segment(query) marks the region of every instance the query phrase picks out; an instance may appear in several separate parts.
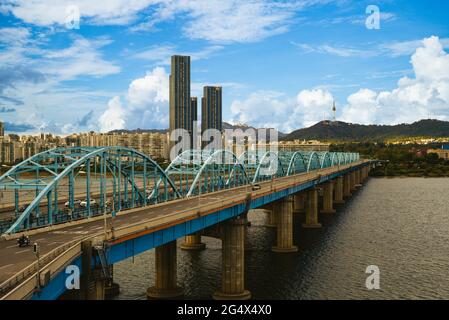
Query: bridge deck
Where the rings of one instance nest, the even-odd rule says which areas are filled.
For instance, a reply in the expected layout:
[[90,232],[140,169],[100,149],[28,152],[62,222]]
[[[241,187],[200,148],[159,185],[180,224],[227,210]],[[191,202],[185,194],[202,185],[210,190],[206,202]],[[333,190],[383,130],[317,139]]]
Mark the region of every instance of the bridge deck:
[[[194,197],[171,201],[151,206],[127,210],[120,213],[114,218],[113,225],[119,242],[121,236],[148,230],[148,225],[139,227],[140,223],[154,222],[152,227],[161,229],[169,223],[173,224],[182,219],[195,219],[200,213],[205,214],[219,210],[224,207],[244,202],[247,193],[251,193],[253,199],[285,189],[312,181],[320,182],[319,179],[362,165],[367,161],[361,161],[346,165],[317,170],[311,172],[284,177],[260,183],[261,189],[253,192],[249,186],[244,186],[206,194]],[[41,256],[64,244],[72,241],[103,234],[104,230],[104,220],[100,218],[53,226],[50,230],[34,231],[38,233],[30,235],[31,243],[38,242]],[[18,248],[16,234],[12,239],[0,241],[0,284],[37,260],[31,246],[26,248]]]

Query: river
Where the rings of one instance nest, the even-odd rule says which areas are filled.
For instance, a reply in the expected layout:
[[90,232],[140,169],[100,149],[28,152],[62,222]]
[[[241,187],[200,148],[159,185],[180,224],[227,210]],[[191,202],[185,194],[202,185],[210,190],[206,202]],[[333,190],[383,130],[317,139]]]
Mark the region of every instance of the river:
[[[320,215],[322,229],[303,229],[300,224],[304,218],[302,214],[294,214],[294,243],[300,248],[298,253],[280,254],[274,253],[270,250],[275,241],[275,230],[264,226],[268,216],[262,210],[251,211],[249,216],[252,226],[247,228],[245,259],[245,286],[252,294],[254,299],[449,299],[449,178],[372,178],[345,204],[337,207],[337,213],[332,215]],[[214,290],[219,288],[221,279],[221,241],[212,238],[202,237],[208,248],[200,252],[186,252],[178,249],[178,283],[185,289],[185,299],[210,299]],[[154,249],[135,257],[116,264],[114,268],[115,281],[121,285],[121,292],[117,299],[146,299],[145,290],[154,283]],[[380,290],[368,290],[364,284],[367,277],[366,268],[370,265],[377,265],[380,271]],[[178,247],[182,240],[178,239]]]

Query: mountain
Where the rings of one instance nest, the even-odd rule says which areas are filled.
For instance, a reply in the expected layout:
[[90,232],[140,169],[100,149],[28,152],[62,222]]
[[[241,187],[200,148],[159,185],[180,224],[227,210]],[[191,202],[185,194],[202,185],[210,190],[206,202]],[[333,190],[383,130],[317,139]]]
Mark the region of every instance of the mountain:
[[442,137],[449,137],[449,121],[430,120],[423,120],[410,124],[388,125],[362,125],[336,121],[322,121],[308,128],[296,130],[285,136],[282,140],[293,140],[297,139],[302,140],[337,141],[382,141],[393,138],[418,137],[427,137],[431,138]]
[[[253,129],[257,130],[258,128],[253,127],[243,123],[240,123],[232,124],[225,122],[222,123],[223,130],[230,129],[234,130],[237,129],[246,130],[250,128]],[[287,136],[287,134],[281,132],[274,129],[277,131],[278,135],[279,138],[283,138]],[[269,128],[264,128],[267,129],[271,129]],[[260,128],[258,129],[263,129],[261,128]]]

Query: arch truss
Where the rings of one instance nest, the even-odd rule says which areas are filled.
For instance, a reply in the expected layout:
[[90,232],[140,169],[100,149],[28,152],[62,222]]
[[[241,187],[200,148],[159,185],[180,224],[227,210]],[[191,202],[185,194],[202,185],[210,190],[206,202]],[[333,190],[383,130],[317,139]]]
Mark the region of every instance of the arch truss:
[[81,219],[103,214],[114,214],[119,210],[149,205],[184,197],[188,197],[235,187],[253,184],[274,178],[304,173],[314,170],[347,164],[359,160],[359,155],[355,153],[339,153],[298,151],[294,152],[258,152],[246,151],[238,156],[227,150],[188,150],[181,153],[163,170],[156,162],[146,155],[130,148],[120,147],[76,147],[72,148],[57,148],[39,153],[13,167],[0,177],[0,197],[9,209],[1,208],[9,213],[0,217],[0,233],[9,233]]
[[[147,156],[135,150],[123,147],[100,147],[96,148],[76,147],[74,148],[58,148],[39,153],[15,166],[0,177],[0,189],[4,203],[10,203],[9,216],[0,220],[1,232],[12,233],[22,230],[46,226],[89,217],[106,213],[112,213],[120,210],[173,199],[181,197],[174,184],[157,163]],[[155,195],[150,203],[147,196],[150,192]],[[158,180],[161,181],[157,190],[153,190]]]

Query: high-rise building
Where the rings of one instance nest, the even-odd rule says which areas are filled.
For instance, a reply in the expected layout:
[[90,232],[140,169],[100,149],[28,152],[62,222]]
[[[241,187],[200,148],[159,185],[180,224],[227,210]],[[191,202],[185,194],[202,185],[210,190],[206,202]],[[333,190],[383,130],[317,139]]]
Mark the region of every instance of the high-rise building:
[[4,123],[0,121],[0,137],[3,137],[4,135]]
[[[218,86],[206,86],[203,88],[202,107],[202,112],[201,131],[202,135],[207,129],[215,129],[222,132],[222,87]],[[211,142],[207,142],[202,144],[204,146]],[[216,141],[221,147],[221,138],[220,142]]]
[[171,133],[174,129],[184,129],[188,131],[190,135],[190,145],[193,146],[193,119],[196,114],[196,110],[193,110],[190,94],[190,56],[183,56],[175,55],[171,57],[170,91],[170,113],[169,111],[170,119],[169,129]]
[[197,97],[191,97],[191,102],[192,116],[193,122],[198,121],[197,111],[198,105]]

